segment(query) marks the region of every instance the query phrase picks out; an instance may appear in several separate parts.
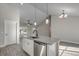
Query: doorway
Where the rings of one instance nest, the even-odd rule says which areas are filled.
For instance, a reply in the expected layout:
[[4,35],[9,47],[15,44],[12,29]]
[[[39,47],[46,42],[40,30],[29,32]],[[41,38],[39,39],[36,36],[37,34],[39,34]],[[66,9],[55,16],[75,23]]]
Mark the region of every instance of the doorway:
[[4,37],[5,41],[4,39],[5,43],[3,44],[8,45],[9,45],[17,43],[17,23],[15,21],[11,20],[5,20],[4,23]]

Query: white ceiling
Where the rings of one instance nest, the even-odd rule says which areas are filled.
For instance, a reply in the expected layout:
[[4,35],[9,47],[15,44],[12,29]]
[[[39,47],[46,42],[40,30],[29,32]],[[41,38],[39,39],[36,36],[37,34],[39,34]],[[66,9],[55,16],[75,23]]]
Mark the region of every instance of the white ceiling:
[[[26,3],[21,6],[20,4],[21,8],[20,6],[21,15],[20,13],[22,20],[23,18],[25,23],[25,20],[31,20],[32,22],[36,21],[37,22],[39,23],[40,22],[46,18],[47,8],[47,4],[45,3],[30,3],[28,4]],[[79,16],[79,12],[78,14],[79,10],[79,4],[77,3],[49,3],[48,6],[48,10],[49,14],[54,15],[58,17],[62,12],[62,10],[66,10],[65,11],[66,14],[67,12],[68,16]],[[35,20],[35,8],[36,10],[36,18],[38,19]]]
[[[78,14],[79,10],[79,3],[49,3],[48,6],[49,14],[53,15],[57,15],[56,16],[62,13],[62,10],[65,10],[65,14],[66,13],[70,16],[79,16],[79,12]],[[40,9],[40,10],[45,12],[46,10],[46,4],[44,3],[36,3],[34,4],[35,3],[30,4],[39,9]]]
[[[46,14],[38,9],[33,7],[32,5],[28,4],[23,4],[20,8],[20,18],[22,19],[21,22],[28,22],[25,20],[31,20],[32,23],[37,22],[38,23],[45,19],[46,18]],[[35,17],[35,13],[36,15],[36,20]]]
[[[15,19],[19,20],[17,19],[19,16],[19,12],[17,11],[19,11],[17,7],[13,6],[10,4],[10,5],[6,3],[0,3],[0,18],[4,19],[17,20]],[[1,20],[2,19],[0,19],[0,20]]]
[[[38,23],[45,19],[46,18],[47,8],[47,4],[45,3],[28,3],[30,4],[26,3],[25,2],[22,6],[20,3],[17,3],[13,4],[5,4],[8,6],[9,5],[13,7],[13,6],[17,8],[17,6],[20,12],[20,16],[21,22],[26,22],[26,20],[31,20],[33,22],[37,21],[36,22]],[[58,17],[62,12],[63,9],[66,11],[64,12],[68,14],[68,16],[79,16],[79,12],[78,14],[79,10],[79,3],[50,3],[48,4],[48,8],[49,12],[48,10],[49,14],[54,15]],[[35,17],[35,9],[36,11],[36,20]]]

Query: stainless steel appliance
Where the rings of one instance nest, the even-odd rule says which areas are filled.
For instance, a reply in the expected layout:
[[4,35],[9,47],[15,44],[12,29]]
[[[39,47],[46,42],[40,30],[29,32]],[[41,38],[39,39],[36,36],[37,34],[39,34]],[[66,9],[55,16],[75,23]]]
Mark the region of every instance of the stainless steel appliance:
[[47,47],[45,43],[41,42],[39,42],[35,41],[34,46],[34,55],[37,56],[46,56],[47,54]]

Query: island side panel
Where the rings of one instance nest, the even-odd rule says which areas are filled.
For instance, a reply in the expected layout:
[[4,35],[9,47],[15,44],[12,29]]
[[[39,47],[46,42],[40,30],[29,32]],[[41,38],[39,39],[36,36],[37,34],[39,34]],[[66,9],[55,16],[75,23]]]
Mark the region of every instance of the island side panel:
[[58,42],[56,42],[50,45],[47,45],[47,56],[58,56]]

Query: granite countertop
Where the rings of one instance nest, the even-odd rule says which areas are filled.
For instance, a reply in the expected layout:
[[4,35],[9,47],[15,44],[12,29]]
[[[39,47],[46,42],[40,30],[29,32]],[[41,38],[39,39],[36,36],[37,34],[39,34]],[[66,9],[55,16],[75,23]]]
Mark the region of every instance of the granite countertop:
[[45,36],[39,36],[38,38],[34,38],[30,37],[26,38],[28,37],[24,37],[24,38],[36,41],[45,43],[46,44],[52,44],[59,41],[59,39],[55,38],[50,39],[52,38]]
[[55,38],[54,39],[48,38],[50,37],[41,36],[37,39],[33,39],[40,42],[42,42],[48,44],[52,44],[59,41],[59,40]]

